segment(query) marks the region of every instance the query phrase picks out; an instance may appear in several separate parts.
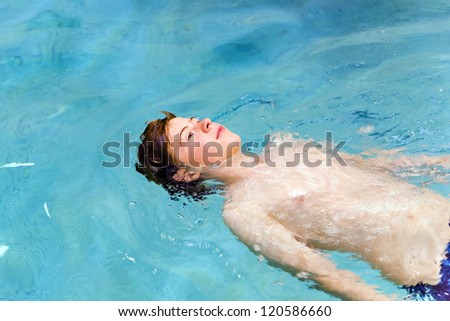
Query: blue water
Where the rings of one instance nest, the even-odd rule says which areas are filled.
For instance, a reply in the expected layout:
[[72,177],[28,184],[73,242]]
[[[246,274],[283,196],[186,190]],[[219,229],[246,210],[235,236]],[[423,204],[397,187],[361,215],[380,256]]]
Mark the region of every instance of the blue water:
[[[450,3],[446,1],[281,1],[167,1],[0,0],[0,166],[15,162],[36,164],[32,166],[0,168],[0,300],[336,300],[285,272],[259,260],[229,232],[221,217],[222,197],[214,195],[201,202],[173,201],[161,188],[149,183],[133,169],[136,148],[124,145],[124,133],[137,142],[146,121],[159,116],[158,111],[166,109],[180,115],[213,118],[242,135],[243,140],[262,141],[264,133],[277,130],[294,131],[305,137],[323,140],[326,131],[333,131],[334,139],[347,141],[345,151],[357,153],[372,148],[384,149],[405,148],[405,153],[439,155],[450,153]],[[341,267],[350,269],[388,293],[406,294],[365,263],[347,254],[331,253]],[[100,165],[114,160],[102,152],[105,142],[120,142],[121,165],[111,168]],[[426,176],[413,179],[413,184],[426,185],[445,196],[450,194],[449,184]]]

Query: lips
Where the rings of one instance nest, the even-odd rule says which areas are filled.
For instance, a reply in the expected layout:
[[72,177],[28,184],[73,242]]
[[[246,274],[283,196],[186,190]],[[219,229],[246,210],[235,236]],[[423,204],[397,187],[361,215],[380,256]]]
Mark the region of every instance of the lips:
[[223,126],[219,126],[218,130],[217,131],[216,139],[218,139],[220,135],[224,128]]

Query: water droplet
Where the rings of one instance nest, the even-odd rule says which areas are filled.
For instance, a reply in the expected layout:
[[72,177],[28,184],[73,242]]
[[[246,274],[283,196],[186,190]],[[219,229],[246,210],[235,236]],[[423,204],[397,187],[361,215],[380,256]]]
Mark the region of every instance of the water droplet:
[[184,216],[182,213],[178,212],[177,215],[181,220],[182,218],[183,220]]
[[297,278],[304,280],[304,279],[308,279],[310,275],[309,273],[305,272],[298,272],[296,275]]
[[263,120],[265,119],[265,116],[260,116],[260,119]]
[[200,226],[204,223],[204,219],[202,218],[200,218],[194,221],[194,225],[199,226]]
[[134,201],[131,201],[132,202],[129,202],[128,206],[129,208],[133,208],[138,204]]
[[0,258],[4,256],[7,251],[9,250],[9,246],[5,245],[0,245]]
[[365,125],[367,126],[363,126],[358,129],[358,132],[361,134],[368,134],[374,131],[374,129],[375,129],[373,125]]
[[364,67],[366,64],[364,61],[359,61],[361,62],[353,63],[352,65],[353,67],[358,68]]

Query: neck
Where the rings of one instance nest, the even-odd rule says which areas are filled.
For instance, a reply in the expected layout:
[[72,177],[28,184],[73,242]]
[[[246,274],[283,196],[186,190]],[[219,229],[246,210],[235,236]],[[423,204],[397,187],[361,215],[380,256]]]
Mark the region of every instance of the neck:
[[205,168],[202,172],[202,177],[209,179],[215,179],[222,182],[227,185],[230,185],[250,176],[251,172],[250,168],[255,166],[260,163],[259,158],[252,157],[244,155],[240,152],[237,152],[229,159],[224,162],[219,166],[215,167],[209,167]]

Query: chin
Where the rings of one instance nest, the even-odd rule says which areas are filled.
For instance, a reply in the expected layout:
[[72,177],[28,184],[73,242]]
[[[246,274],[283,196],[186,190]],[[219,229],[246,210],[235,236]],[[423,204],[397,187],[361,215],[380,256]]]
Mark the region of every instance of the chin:
[[242,146],[241,145],[241,140],[239,136],[235,137],[229,137],[226,141],[225,147],[226,146],[228,146],[233,145],[233,148]]
[[229,135],[226,135],[229,137],[226,137],[228,142],[231,143],[239,143],[239,145],[241,144],[241,140],[240,136],[232,132],[229,132]]

